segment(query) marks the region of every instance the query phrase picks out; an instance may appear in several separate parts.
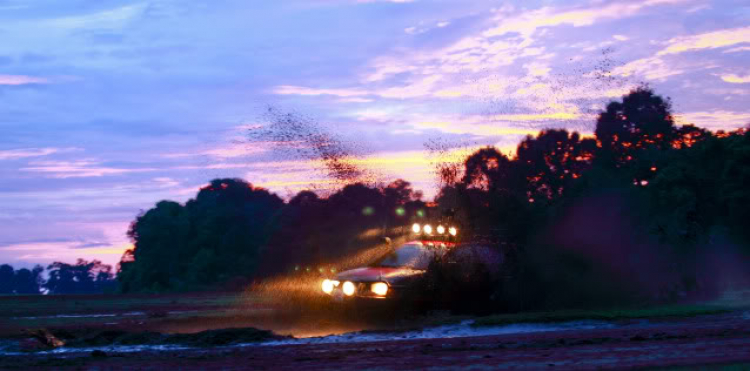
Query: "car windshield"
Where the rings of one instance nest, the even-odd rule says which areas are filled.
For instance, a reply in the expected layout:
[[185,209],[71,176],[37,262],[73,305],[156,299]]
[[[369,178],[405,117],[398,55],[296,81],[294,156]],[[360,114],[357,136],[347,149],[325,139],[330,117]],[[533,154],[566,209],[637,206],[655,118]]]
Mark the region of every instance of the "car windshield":
[[440,250],[435,247],[427,247],[420,243],[408,243],[382,258],[372,266],[380,267],[407,268],[422,270],[426,270],[430,263],[437,255]]

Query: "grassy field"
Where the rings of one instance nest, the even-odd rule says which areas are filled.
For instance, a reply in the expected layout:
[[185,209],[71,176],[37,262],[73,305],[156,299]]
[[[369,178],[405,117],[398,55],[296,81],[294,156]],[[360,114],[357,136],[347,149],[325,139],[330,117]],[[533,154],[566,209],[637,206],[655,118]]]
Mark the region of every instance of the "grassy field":
[[202,294],[129,295],[78,295],[30,296],[8,296],[0,297],[0,335],[12,335],[17,334],[24,329],[50,327],[90,327],[119,325],[148,328],[171,321],[187,318],[211,317],[224,316],[241,308],[251,307],[254,303],[247,297],[232,293],[220,293]]

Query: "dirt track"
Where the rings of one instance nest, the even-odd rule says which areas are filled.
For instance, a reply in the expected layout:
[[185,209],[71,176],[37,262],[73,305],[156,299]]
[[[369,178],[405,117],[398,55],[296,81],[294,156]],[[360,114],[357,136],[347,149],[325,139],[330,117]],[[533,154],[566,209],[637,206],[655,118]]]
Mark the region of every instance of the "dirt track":
[[462,338],[407,340],[337,344],[280,345],[275,346],[259,345],[174,351],[127,353],[108,352],[104,354],[78,353],[63,355],[46,354],[7,356],[0,359],[0,368],[138,369],[266,369],[271,370],[366,369],[399,370],[422,369],[554,369],[558,370],[619,369],[662,367],[684,367],[691,368],[696,366],[737,364],[750,367],[750,314],[744,310],[727,314],[657,322],[645,328],[625,328],[565,331]]

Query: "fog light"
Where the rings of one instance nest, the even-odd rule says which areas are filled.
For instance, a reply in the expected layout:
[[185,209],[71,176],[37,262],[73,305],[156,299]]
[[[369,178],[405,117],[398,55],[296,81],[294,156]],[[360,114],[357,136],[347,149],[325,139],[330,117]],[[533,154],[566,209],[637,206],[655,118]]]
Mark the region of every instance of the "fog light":
[[352,296],[356,292],[356,288],[354,284],[354,283],[347,281],[343,284],[342,289],[344,294],[348,296]]
[[371,291],[375,294],[379,296],[384,296],[387,294],[388,290],[388,286],[386,283],[382,282],[378,282],[371,285]]

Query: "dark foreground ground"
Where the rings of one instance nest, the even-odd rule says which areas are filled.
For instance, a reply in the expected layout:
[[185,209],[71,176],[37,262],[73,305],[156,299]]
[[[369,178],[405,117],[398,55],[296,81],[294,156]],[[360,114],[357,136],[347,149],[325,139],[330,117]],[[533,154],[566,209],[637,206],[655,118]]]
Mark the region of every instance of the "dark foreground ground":
[[[206,369],[333,370],[347,369],[400,370],[423,369],[445,370],[534,369],[567,370],[646,368],[732,370],[750,369],[750,310],[744,306],[685,307],[662,310],[552,314],[510,316],[479,319],[476,324],[494,325],[528,321],[577,320],[588,315],[600,320],[607,319],[618,327],[601,329],[575,329],[519,334],[400,340],[396,334],[391,341],[270,345],[262,341],[252,344],[238,345],[231,342],[206,344],[191,342],[185,350],[157,350],[150,348],[135,352],[119,351],[117,346],[96,348],[69,348],[63,353],[21,350],[0,355],[0,369]],[[349,331],[365,325],[346,321],[338,328],[334,322],[309,319],[308,327],[291,319],[285,322],[281,316],[270,322],[257,322],[261,303],[228,295],[217,298],[201,296],[158,298],[159,303],[141,313],[132,312],[139,303],[149,303],[149,297],[131,298],[134,307],[125,309],[127,316],[89,317],[81,323],[75,318],[50,316],[58,311],[33,298],[33,304],[27,303],[26,312],[35,306],[48,316],[19,316],[17,311],[24,308],[21,303],[0,299],[0,337],[5,343],[29,341],[20,327],[46,324],[45,328],[84,333],[106,329],[120,331],[151,331],[158,329],[165,333],[200,331],[213,327],[277,326],[277,332],[284,332],[279,323],[301,324],[301,328],[315,327],[331,333]],[[102,304],[94,299],[77,298],[78,305],[103,313],[125,304]],[[394,325],[375,324],[369,327],[392,332],[397,327],[410,326],[407,320]],[[234,320],[216,322],[220,314],[235,311]],[[239,304],[248,309],[238,311],[257,314],[243,317],[237,314]],[[161,341],[171,341],[175,335],[159,334]],[[409,319],[419,326],[425,323],[423,319]],[[68,301],[57,302],[57,308],[64,307]],[[274,335],[270,340],[284,339]]]

